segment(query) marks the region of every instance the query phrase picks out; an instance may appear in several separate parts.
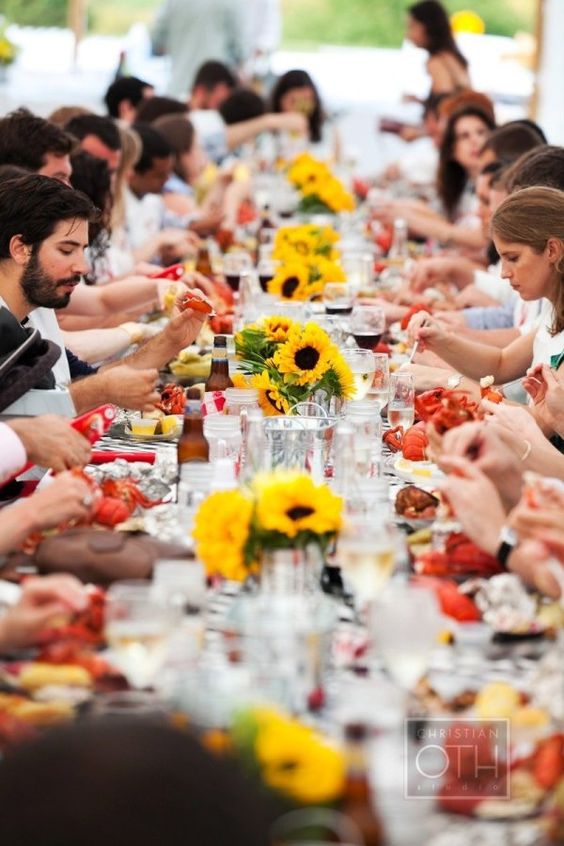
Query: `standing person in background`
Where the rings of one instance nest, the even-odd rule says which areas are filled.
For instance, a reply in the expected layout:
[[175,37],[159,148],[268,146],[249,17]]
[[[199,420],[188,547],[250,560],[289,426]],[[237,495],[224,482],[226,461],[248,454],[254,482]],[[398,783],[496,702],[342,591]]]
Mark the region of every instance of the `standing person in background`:
[[171,58],[171,77],[168,87],[168,93],[177,97],[185,97],[197,70],[205,60],[214,57],[238,68],[248,55],[245,25],[245,5],[237,0],[166,0],[157,13],[152,32],[153,48],[156,54],[168,54]]
[[436,0],[423,0],[408,7],[406,36],[414,45],[426,50],[430,55],[426,66],[431,82],[430,94],[444,93],[450,94],[471,87],[467,60],[459,50],[453,35],[447,13],[441,3]]
[[247,35],[249,47],[249,58],[242,74],[246,81],[258,92],[262,94],[271,87],[272,76],[271,65],[271,56],[278,47],[281,39],[282,23],[280,0],[245,0]]

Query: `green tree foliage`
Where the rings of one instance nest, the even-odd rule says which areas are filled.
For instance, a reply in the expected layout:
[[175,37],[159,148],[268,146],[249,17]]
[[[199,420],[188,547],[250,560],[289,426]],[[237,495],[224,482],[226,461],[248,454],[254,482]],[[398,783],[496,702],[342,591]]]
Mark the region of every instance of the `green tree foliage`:
[[7,20],[21,25],[38,26],[48,26],[65,27],[67,22],[67,0],[0,0],[0,14],[4,14]]
[[[284,12],[284,41],[286,45],[311,45],[322,43],[367,46],[398,47],[402,42],[406,9],[414,0],[282,0]],[[536,0],[446,0],[442,0],[449,13],[470,8],[482,17],[486,25],[486,33],[513,36],[516,31],[533,31]]]

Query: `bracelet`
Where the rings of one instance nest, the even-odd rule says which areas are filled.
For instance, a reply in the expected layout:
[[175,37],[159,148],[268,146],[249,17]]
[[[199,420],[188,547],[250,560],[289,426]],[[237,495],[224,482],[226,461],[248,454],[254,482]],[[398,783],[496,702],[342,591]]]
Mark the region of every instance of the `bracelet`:
[[532,444],[529,440],[525,439],[524,440],[525,446],[526,444],[525,450],[522,456],[520,456],[520,461],[525,461],[529,456],[531,452],[532,448]]

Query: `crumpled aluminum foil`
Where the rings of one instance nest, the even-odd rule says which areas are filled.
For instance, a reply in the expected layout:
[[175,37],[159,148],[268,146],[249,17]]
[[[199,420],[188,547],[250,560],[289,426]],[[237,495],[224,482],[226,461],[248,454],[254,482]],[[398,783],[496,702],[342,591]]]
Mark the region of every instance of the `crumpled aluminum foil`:
[[[532,633],[541,628],[536,621],[537,603],[534,597],[530,596],[518,576],[507,573],[494,576],[488,580],[476,580],[471,583],[472,587],[477,589],[474,597],[477,607],[481,611],[483,619],[495,632],[516,634],[523,633]],[[464,592],[469,592],[470,583],[466,583]]]
[[150,499],[162,499],[170,494],[171,488],[175,481],[176,468],[170,463],[160,463],[150,464],[146,462],[128,462],[122,459],[117,459],[111,462],[87,469],[98,483],[105,479],[123,480],[129,478],[135,481],[142,493]]

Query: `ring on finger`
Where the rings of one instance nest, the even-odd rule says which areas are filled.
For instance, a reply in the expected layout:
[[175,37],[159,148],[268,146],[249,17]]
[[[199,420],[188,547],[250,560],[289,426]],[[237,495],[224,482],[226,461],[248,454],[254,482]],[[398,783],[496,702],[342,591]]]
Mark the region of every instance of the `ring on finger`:
[[83,496],[81,503],[85,508],[89,508],[92,504],[93,503],[93,499],[92,494],[88,493]]

